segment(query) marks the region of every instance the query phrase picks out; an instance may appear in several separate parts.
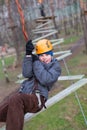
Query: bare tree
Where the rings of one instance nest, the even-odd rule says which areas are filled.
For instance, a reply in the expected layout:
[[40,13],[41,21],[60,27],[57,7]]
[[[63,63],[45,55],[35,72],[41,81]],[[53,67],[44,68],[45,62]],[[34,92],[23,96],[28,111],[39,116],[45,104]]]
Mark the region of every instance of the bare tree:
[[83,0],[79,0],[80,6],[81,19],[83,30],[85,43],[85,52],[87,55],[87,13],[85,13],[86,11],[84,7],[85,7],[85,4]]
[[17,65],[21,63],[21,59],[20,50],[20,44],[21,46],[20,39],[18,33],[19,32],[18,27],[18,25],[16,25],[13,19],[11,14],[12,14],[11,6],[10,5],[12,1],[8,0],[5,0],[5,2],[8,12],[8,19],[9,25],[8,29],[10,29],[12,33],[12,41],[14,42],[14,46],[16,51],[16,57],[17,55],[16,60],[17,58],[16,65]]
[[73,6],[74,4],[73,9],[75,14],[74,15],[74,28],[77,36],[79,32],[79,24],[78,11],[78,1],[77,0],[73,0]]
[[67,0],[66,3],[69,8],[69,20],[70,28],[73,28],[73,20],[72,7],[72,0]]

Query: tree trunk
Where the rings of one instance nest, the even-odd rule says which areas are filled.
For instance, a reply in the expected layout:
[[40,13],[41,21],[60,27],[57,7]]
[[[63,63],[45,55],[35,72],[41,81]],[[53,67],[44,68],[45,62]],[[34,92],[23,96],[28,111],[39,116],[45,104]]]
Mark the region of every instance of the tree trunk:
[[83,30],[85,43],[85,52],[87,55],[87,21],[85,16],[83,12],[80,13],[82,13],[81,18]]
[[16,66],[21,63],[20,50],[20,48],[18,36],[19,36],[18,33],[17,28],[17,24],[16,26],[11,16],[10,3],[10,1],[8,0],[6,0],[6,3],[8,11],[9,19],[10,27],[8,28],[10,28],[12,32],[14,45],[16,52],[17,59],[16,57],[17,61]]

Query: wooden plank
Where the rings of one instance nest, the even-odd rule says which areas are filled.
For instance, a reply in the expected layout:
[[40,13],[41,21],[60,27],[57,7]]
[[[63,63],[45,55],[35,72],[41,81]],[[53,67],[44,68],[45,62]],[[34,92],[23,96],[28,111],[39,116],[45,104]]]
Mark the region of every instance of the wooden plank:
[[40,40],[47,37],[57,33],[59,32],[56,30],[55,31],[47,34],[36,39],[32,41],[33,43],[38,41],[39,40]]
[[[75,75],[71,76],[73,75],[67,76],[61,76],[57,79],[60,80],[71,80],[76,79],[80,79],[84,77],[84,73],[83,75]],[[23,77],[22,74],[20,74],[16,77],[19,79],[21,79]]]
[[81,79],[85,76],[83,75],[72,75],[74,76],[71,75],[69,76],[61,76],[57,79],[60,81],[63,80],[61,81],[66,80],[74,80]]
[[54,29],[54,26],[50,26],[52,27],[47,27],[39,28],[32,30],[32,32],[45,30],[50,29]]
[[54,43],[53,42],[53,46],[60,44],[64,42],[63,40],[60,40]]
[[40,17],[37,19],[34,20],[42,20],[49,19],[53,19],[58,16],[47,16],[45,17]]
[[34,22],[38,23],[49,22],[47,21],[49,20],[38,20]]
[[26,79],[20,79],[15,82],[15,83],[19,84],[24,83],[22,82]]
[[51,32],[57,31],[55,29],[51,29],[49,30],[45,30],[41,31],[33,32],[34,34],[38,34]]
[[66,53],[58,57],[55,58],[59,61],[62,60],[67,57],[71,55],[73,53],[69,52],[71,53]]
[[22,73],[16,76],[18,77],[16,78],[21,79],[23,77]]
[[[61,39],[51,40],[50,40],[53,44],[53,46],[60,44],[64,42],[64,39],[62,37]],[[36,42],[31,41],[34,43],[32,44],[36,44]],[[35,40],[37,40],[36,38]]]
[[40,28],[48,24],[52,23],[53,22],[49,20],[49,21],[43,24],[41,24],[35,28]]
[[35,20],[35,22],[39,22],[48,21],[48,19],[39,19]]
[[71,85],[67,88],[62,91],[51,98],[47,101],[46,105],[47,107],[51,106],[56,103],[58,102],[67,96],[74,92],[78,89],[86,84],[87,84],[87,78],[84,78]]
[[64,51],[55,52],[52,54],[57,55],[66,53],[70,53],[71,51],[72,50],[68,50]]
[[[69,75],[71,76],[61,76],[57,79],[60,81],[69,80],[75,80],[80,79],[84,77],[84,75],[73,75],[75,76]],[[20,84],[25,80],[27,79],[25,78],[23,78],[22,74],[21,74],[17,76],[18,80],[15,82]]]
[[57,42],[60,41],[64,42],[64,38],[59,38],[61,39],[52,39],[49,41],[53,42]]

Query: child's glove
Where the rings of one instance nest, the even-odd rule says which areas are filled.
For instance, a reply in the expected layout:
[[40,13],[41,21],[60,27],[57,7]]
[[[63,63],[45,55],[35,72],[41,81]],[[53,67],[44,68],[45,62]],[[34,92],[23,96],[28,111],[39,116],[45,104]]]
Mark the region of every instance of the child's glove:
[[29,40],[26,44],[26,55],[31,55],[34,48],[33,43],[32,45],[32,40]]
[[33,54],[32,57],[32,61],[35,62],[37,60],[39,60],[38,56]]

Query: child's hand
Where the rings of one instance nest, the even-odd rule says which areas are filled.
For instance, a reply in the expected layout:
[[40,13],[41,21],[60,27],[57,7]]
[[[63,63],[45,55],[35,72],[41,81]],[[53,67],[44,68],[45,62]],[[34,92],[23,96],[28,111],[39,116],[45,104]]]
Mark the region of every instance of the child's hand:
[[34,45],[32,44],[32,40],[29,40],[26,44],[26,55],[31,55],[34,48]]
[[32,61],[35,62],[37,60],[39,60],[38,56],[33,54],[32,57]]

